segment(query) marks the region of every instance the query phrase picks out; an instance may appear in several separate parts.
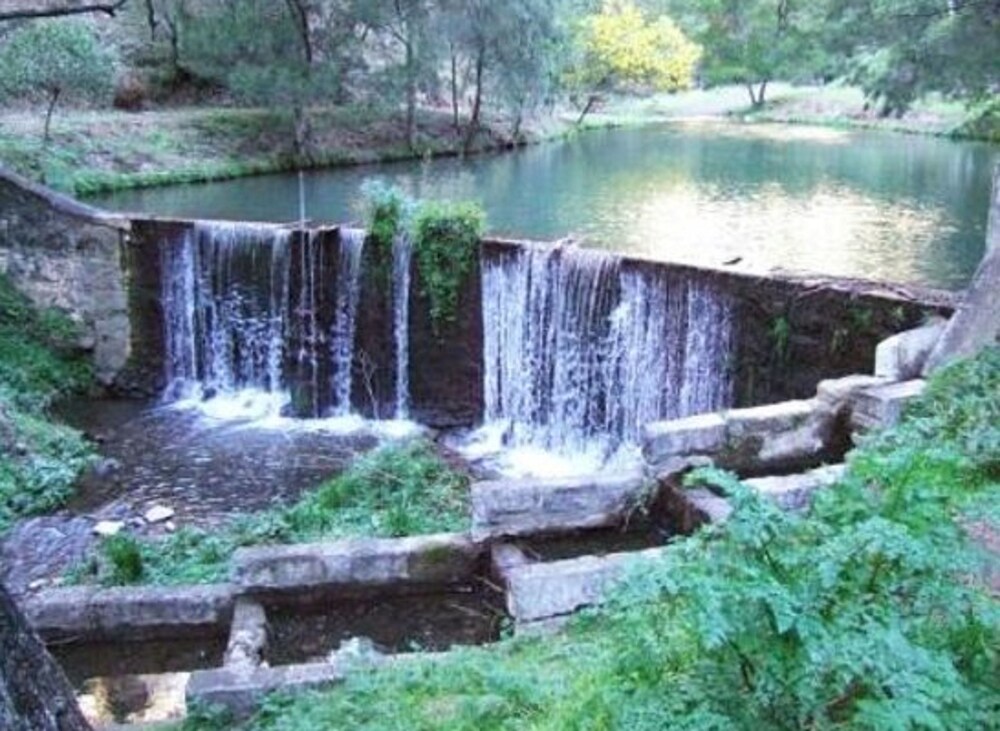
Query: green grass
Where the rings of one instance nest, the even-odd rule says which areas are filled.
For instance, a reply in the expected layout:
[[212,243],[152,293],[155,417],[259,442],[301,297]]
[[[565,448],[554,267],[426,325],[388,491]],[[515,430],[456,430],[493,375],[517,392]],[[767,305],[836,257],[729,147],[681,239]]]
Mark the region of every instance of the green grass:
[[6,530],[15,519],[48,511],[58,507],[70,496],[75,479],[91,458],[91,449],[79,433],[67,427],[53,423],[46,414],[53,402],[61,397],[86,389],[91,380],[91,369],[82,356],[75,352],[72,344],[77,334],[74,325],[57,311],[38,311],[16,290],[5,275],[0,275],[0,532]]
[[121,535],[102,543],[98,555],[72,575],[76,581],[98,580],[107,585],[146,583],[163,585],[216,582],[228,579],[229,559],[236,548],[266,544],[285,544],[353,537],[395,537],[463,530],[468,527],[467,478],[447,467],[428,442],[418,441],[406,444],[386,446],[358,459],[346,472],[310,492],[290,506],[245,515],[213,530],[186,528],[162,540],[141,540]]
[[[266,699],[256,717],[238,727],[256,731],[352,729],[464,730],[669,729],[755,731],[759,729],[989,729],[1000,719],[1000,606],[977,579],[985,558],[963,527],[971,518],[996,517],[1000,490],[1000,348],[939,374],[900,426],[870,438],[850,456],[848,474],[840,484],[822,493],[808,516],[788,515],[758,497],[726,473],[706,469],[690,478],[729,495],[735,508],[728,522],[674,543],[664,559],[636,567],[607,606],[576,621],[565,635],[546,640],[507,640],[492,648],[463,650],[446,658],[357,673],[332,690]],[[236,727],[216,711],[195,708],[185,731]]]

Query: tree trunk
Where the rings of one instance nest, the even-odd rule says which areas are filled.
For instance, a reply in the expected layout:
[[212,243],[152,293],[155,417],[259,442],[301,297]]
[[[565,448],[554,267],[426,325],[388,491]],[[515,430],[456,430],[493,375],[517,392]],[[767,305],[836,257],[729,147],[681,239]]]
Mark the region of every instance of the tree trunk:
[[750,99],[752,107],[757,108],[758,104],[754,86],[752,82],[747,82],[746,86]]
[[759,88],[755,89],[754,82],[747,82],[746,86],[751,102],[752,108],[758,108],[764,105],[766,91],[769,81],[765,79],[759,84]]
[[412,37],[409,32],[406,44],[406,71],[407,75],[406,104],[406,132],[407,144],[410,150],[415,149],[416,135],[415,125],[417,84],[416,82],[415,56]]
[[460,129],[458,91],[458,65],[457,56],[453,48],[451,54],[451,97],[452,103],[453,125],[456,132]]
[[311,147],[311,133],[308,114],[308,109],[303,105],[296,105],[293,109],[294,139],[294,153],[299,163],[301,163],[308,160]]
[[585,118],[590,112],[599,99],[598,95],[592,94],[588,96],[587,101],[576,122],[576,126],[580,126],[583,122]]
[[61,93],[61,89],[56,89],[52,91],[45,118],[43,136],[43,145],[47,146],[50,140],[50,132],[51,120],[57,103]]
[[765,79],[760,84],[758,93],[757,98],[757,105],[762,107],[765,103],[765,97],[766,91],[769,81]]
[[61,669],[47,652],[44,645],[4,587],[0,584],[0,729],[7,731],[92,731],[90,726],[79,709],[73,690]]
[[472,111],[463,147],[464,152],[468,153],[471,149],[480,125],[481,106],[482,102],[483,79],[485,60],[485,48],[481,47],[477,57],[475,71],[475,93]]

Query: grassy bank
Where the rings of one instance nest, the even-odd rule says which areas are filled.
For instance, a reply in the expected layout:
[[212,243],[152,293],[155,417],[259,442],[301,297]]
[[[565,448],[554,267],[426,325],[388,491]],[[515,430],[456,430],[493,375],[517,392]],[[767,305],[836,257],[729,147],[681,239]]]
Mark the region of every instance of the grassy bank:
[[[457,154],[463,149],[464,134],[455,130],[448,112],[423,109],[419,115],[417,142],[413,150],[405,142],[405,128],[398,116],[374,107],[346,106],[317,110],[313,118],[314,151],[307,161],[291,155],[290,118],[277,111],[225,107],[164,109],[134,113],[118,111],[62,111],[55,117],[52,142],[44,151],[41,144],[42,114],[24,111],[0,113],[0,164],[78,196],[125,188],[219,180],[306,167],[322,167]],[[1000,139],[1000,124],[996,110],[972,124],[968,110],[962,104],[935,99],[920,101],[903,118],[881,119],[865,109],[862,92],[846,86],[798,87],[776,82],[770,88],[768,104],[761,110],[750,110],[745,90],[738,86],[643,97],[611,97],[579,127],[575,125],[577,113],[572,111],[526,126],[521,143],[555,139],[587,129],[646,125],[696,117],[728,117],[746,120],[856,127],[995,140]],[[515,144],[504,127],[487,124],[473,149],[504,149]]]
[[243,516],[215,529],[184,529],[162,540],[142,539],[121,535],[105,540],[92,560],[73,575],[77,581],[99,581],[107,585],[146,584],[182,584],[226,581],[229,575],[229,560],[236,548],[266,544],[284,544],[354,537],[396,537],[462,530],[468,527],[467,479],[447,466],[428,443],[420,441],[400,446],[386,446],[357,460],[348,471],[317,488],[292,505]]
[[48,409],[58,398],[87,388],[91,381],[91,371],[85,360],[74,348],[77,334],[73,325],[56,311],[37,311],[12,285],[5,275],[0,274],[0,533],[6,530],[15,519],[56,509],[70,496],[75,479],[91,458],[91,450],[78,432],[49,420]]
[[[424,109],[418,116],[418,134],[414,150],[405,143],[405,126],[397,116],[372,107],[348,106],[317,110],[312,117],[314,152],[305,160],[292,155],[290,118],[278,111],[222,107],[170,109],[133,113],[117,111],[66,111],[54,118],[52,140],[46,150],[41,145],[41,117],[38,113],[20,112],[0,115],[0,163],[34,179],[42,179],[52,186],[77,195],[137,187],[218,180],[293,169],[388,161],[418,157],[457,154],[463,149],[464,133],[455,130],[447,113]],[[498,149],[515,144],[502,129],[485,124],[473,150]],[[545,131],[527,129],[525,141],[535,139]]]
[[[727,474],[705,470],[695,478],[731,495],[736,509],[727,523],[676,542],[667,558],[637,569],[608,607],[577,622],[565,636],[543,640],[512,639],[489,649],[462,650],[444,659],[355,674],[334,690],[267,699],[258,715],[241,727],[258,731],[302,729],[692,729],[995,729],[1000,707],[1000,601],[985,589],[980,573],[989,560],[968,533],[996,535],[1000,515],[1000,348],[941,373],[898,427],[869,439],[850,456],[848,473],[841,483],[821,494],[808,516],[788,515],[763,502]],[[197,709],[184,726],[187,731],[235,727],[210,709]]]

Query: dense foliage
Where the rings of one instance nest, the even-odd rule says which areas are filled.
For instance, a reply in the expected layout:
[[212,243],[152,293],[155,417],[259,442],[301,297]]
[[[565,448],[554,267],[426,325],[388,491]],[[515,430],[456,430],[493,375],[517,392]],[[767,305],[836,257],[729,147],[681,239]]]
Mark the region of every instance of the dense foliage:
[[372,263],[370,270],[381,288],[385,289],[391,285],[392,265],[392,249],[397,236],[404,234],[407,230],[413,213],[414,203],[404,192],[379,180],[366,180],[361,189],[362,201],[362,211],[368,238],[367,243],[374,251]]
[[89,366],[75,351],[76,327],[57,311],[38,311],[16,290],[5,275],[0,274],[0,532],[7,528],[13,519],[46,511],[58,506],[71,494],[73,482],[90,457],[90,449],[80,435],[72,429],[52,423],[45,413],[56,399],[87,388],[91,377]]
[[[1000,349],[942,372],[898,427],[871,438],[852,454],[844,481],[822,493],[808,516],[787,515],[752,493],[730,475],[708,469],[691,478],[730,495],[735,510],[727,523],[677,541],[662,560],[637,565],[610,605],[577,622],[565,636],[552,639],[507,641],[492,649],[462,651],[445,660],[353,675],[336,691],[270,699],[246,728],[262,731],[293,729],[698,729],[995,729],[1000,707],[1000,604],[983,587],[984,556],[968,535],[975,516],[1000,516]],[[225,719],[197,712],[188,723],[189,729],[226,727]]]
[[213,530],[186,528],[162,540],[141,540],[121,534],[103,542],[99,556],[73,574],[76,581],[96,579],[110,585],[141,583],[164,584],[200,583],[227,580],[231,554],[238,548],[253,545],[295,543],[359,536],[395,537],[461,530],[467,526],[467,478],[449,468],[426,442],[417,441],[401,446],[386,446],[358,459],[347,471],[306,494],[289,506],[241,516]]

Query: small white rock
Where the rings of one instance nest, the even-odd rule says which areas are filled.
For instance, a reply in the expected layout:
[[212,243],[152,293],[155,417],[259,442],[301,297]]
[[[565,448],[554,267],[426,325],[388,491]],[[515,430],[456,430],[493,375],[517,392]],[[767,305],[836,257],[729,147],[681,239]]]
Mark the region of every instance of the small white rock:
[[160,505],[156,505],[148,510],[144,515],[145,520],[150,523],[158,523],[171,519],[175,514],[174,509]]
[[167,521],[164,526],[165,530],[169,533],[172,533],[176,531],[177,527],[174,521]]
[[108,537],[116,535],[125,527],[125,521],[114,521],[104,520],[97,523],[93,529],[93,533],[99,536]]
[[50,580],[46,578],[42,578],[31,581],[28,585],[28,591],[36,591],[45,587],[50,584]]

